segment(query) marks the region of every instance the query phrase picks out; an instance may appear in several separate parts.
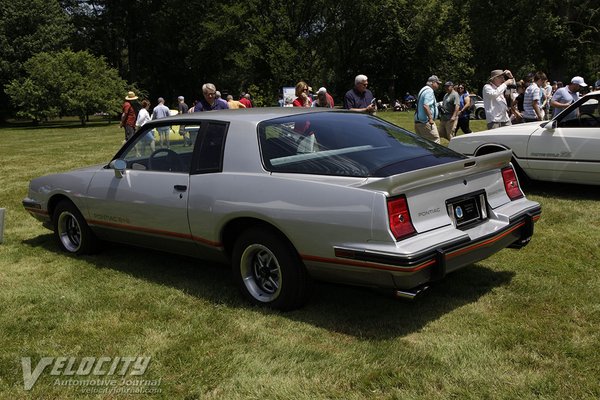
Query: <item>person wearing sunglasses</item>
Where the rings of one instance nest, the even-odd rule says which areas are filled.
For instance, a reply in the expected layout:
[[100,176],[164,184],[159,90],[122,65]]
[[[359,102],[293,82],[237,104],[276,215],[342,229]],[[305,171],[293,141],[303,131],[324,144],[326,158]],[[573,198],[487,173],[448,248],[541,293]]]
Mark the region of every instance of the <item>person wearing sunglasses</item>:
[[309,95],[309,87],[307,83],[303,81],[301,81],[296,84],[295,91],[296,98],[292,103],[294,107],[311,107],[312,101]]
[[457,88],[457,91],[459,95],[459,112],[458,119],[454,134],[456,134],[460,128],[464,134],[468,134],[472,132],[469,125],[470,123],[471,105],[471,101],[469,93],[464,83],[460,83]]

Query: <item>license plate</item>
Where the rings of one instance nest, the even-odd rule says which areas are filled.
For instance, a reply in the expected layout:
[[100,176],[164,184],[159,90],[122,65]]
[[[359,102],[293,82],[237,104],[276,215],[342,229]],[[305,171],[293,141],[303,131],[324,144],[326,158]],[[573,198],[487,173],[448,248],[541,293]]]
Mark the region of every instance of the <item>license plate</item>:
[[485,193],[476,193],[453,199],[447,201],[447,206],[448,214],[455,223],[456,227],[461,228],[472,226],[486,219],[487,219],[487,214]]

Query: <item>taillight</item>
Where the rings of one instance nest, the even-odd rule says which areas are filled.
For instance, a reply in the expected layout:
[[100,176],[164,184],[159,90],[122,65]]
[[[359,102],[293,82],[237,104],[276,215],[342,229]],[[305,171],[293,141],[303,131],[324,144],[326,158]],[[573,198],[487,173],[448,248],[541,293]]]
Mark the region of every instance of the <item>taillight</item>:
[[390,228],[396,240],[400,240],[415,234],[416,232],[411,220],[406,197],[402,196],[388,199],[387,204],[389,223]]
[[516,174],[513,168],[509,166],[504,168],[501,170],[505,188],[507,194],[510,199],[513,200],[520,198],[524,196],[519,186]]

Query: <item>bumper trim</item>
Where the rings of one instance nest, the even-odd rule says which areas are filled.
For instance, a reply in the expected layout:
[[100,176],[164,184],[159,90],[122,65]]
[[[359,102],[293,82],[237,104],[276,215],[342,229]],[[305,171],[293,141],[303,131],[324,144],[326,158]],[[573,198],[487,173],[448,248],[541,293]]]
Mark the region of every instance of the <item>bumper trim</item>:
[[414,272],[432,266],[432,280],[437,280],[442,278],[446,275],[448,268],[447,264],[454,259],[496,244],[519,229],[519,239],[504,247],[522,248],[530,241],[533,231],[533,223],[540,219],[541,208],[539,207],[514,219],[502,230],[473,241],[467,239],[431,250],[417,257],[412,256],[396,256],[391,254],[334,246],[335,259],[303,255],[302,258],[308,261],[312,261],[399,272]]

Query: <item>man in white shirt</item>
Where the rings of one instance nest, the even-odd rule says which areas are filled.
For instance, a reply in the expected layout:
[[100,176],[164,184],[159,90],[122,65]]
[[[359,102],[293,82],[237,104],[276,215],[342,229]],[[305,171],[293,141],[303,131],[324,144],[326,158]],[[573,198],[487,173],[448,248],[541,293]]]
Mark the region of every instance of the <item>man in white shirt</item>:
[[508,85],[514,84],[514,79],[511,72],[508,70],[493,70],[490,74],[489,82],[483,88],[483,97],[487,126],[488,129],[494,129],[502,126],[511,125],[507,110],[509,109],[506,101],[505,94]]

